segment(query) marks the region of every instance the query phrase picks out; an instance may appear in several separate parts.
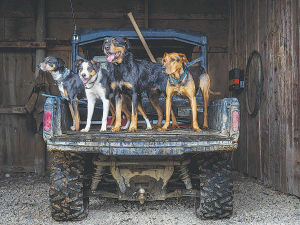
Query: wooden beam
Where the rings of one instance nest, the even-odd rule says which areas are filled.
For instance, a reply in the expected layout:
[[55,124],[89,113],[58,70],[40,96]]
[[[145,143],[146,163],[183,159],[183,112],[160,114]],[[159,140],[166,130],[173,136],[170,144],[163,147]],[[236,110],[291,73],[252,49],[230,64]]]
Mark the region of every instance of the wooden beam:
[[40,42],[24,41],[16,41],[10,42],[4,41],[0,41],[0,48],[32,48],[36,49],[41,48],[46,48],[46,42]]
[[[147,16],[152,20],[161,19],[171,20],[173,19],[194,20],[228,20],[228,14],[201,14],[185,14],[163,13],[152,13]],[[88,12],[90,13],[82,12],[76,12],[76,19],[121,19],[126,18],[126,13],[101,12]],[[34,14],[29,12],[12,11],[8,12],[3,13],[5,14],[0,14],[0,18],[34,18]],[[47,18],[53,18],[72,19],[72,12],[47,12]],[[135,19],[145,19],[145,13],[135,13]]]
[[26,114],[27,110],[26,111],[25,107],[17,106],[12,106],[10,107],[0,108],[0,114]]

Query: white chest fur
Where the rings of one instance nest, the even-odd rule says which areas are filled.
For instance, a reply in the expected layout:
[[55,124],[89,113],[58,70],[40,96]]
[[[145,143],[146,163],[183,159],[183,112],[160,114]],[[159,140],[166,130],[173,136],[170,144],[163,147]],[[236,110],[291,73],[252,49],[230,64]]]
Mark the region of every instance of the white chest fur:
[[85,89],[87,97],[88,98],[103,99],[105,98],[106,90],[102,87],[101,83],[95,83],[93,87],[89,89]]
[[63,86],[63,82],[59,82],[58,84],[58,88],[61,94],[61,96],[67,100],[69,100],[69,99],[65,94]]

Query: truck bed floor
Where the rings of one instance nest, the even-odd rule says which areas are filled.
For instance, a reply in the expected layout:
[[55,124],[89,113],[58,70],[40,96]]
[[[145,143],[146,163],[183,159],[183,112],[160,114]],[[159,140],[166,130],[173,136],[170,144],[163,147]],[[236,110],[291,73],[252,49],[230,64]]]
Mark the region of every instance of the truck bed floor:
[[47,146],[49,151],[64,151],[81,152],[102,153],[106,155],[180,155],[184,153],[193,152],[228,150],[233,150],[237,148],[237,143],[233,143],[233,138],[221,134],[213,130],[203,130],[200,132],[195,132],[190,129],[170,130],[166,131],[148,130],[141,129],[134,133],[126,131],[121,131],[116,133],[109,131],[100,133],[99,130],[91,130],[87,133],[83,133],[78,131],[71,131],[57,137],[54,137],[47,141]]

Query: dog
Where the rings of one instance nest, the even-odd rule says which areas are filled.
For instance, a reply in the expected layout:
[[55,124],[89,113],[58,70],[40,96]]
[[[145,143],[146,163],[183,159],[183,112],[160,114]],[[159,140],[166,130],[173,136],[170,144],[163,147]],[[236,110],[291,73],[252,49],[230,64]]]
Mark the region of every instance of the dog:
[[[132,106],[131,121],[129,131],[133,132],[137,131],[137,110],[138,102],[141,101],[140,96],[143,91],[147,91],[148,96],[151,103],[158,113],[158,123],[159,127],[161,124],[163,113],[158,104],[158,99],[161,94],[165,92],[167,79],[165,77],[162,73],[162,65],[143,60],[135,60],[131,52],[127,51],[130,49],[130,43],[128,39],[124,37],[109,37],[104,40],[102,48],[107,57],[108,65],[108,71],[111,78],[111,87],[114,91],[116,102],[116,123],[112,130],[115,131],[119,131],[121,124],[121,111],[122,99],[121,95],[125,94],[131,97],[132,101]],[[178,128],[178,126],[173,110],[171,110],[172,115],[172,126]]]
[[196,94],[199,88],[201,89],[203,95],[204,103],[204,119],[203,128],[208,129],[207,117],[208,115],[207,110],[209,99],[209,93],[215,95],[220,95],[220,92],[212,92],[210,89],[210,80],[209,76],[206,72],[203,67],[193,67],[187,68],[188,61],[185,54],[172,52],[174,53],[165,53],[163,59],[162,58],[163,72],[169,77],[166,88],[166,92],[167,96],[166,101],[166,122],[161,130],[167,131],[170,121],[170,110],[172,102],[172,98],[175,94],[181,97],[188,98],[191,106],[192,112],[192,126],[194,131],[201,131],[198,125],[197,118],[197,109]]
[[107,119],[110,107],[110,103],[109,96],[111,91],[110,86],[110,81],[106,70],[100,68],[100,63],[92,60],[88,61],[82,59],[75,61],[75,64],[78,69],[78,74],[84,85],[86,95],[88,104],[87,109],[87,123],[84,129],[81,130],[81,132],[87,132],[90,130],[91,122],[94,110],[95,104],[97,99],[101,99],[103,104],[103,108],[102,123],[101,127],[100,132],[107,130]]
[[58,88],[62,97],[67,100],[69,104],[69,108],[73,119],[73,125],[71,126],[71,130],[79,130],[80,122],[80,117],[78,107],[78,96],[84,96],[84,87],[83,83],[77,74],[67,68],[66,67],[64,62],[62,59],[54,57],[46,57],[43,62],[38,65],[38,68],[43,71],[50,72],[54,80],[58,86]]

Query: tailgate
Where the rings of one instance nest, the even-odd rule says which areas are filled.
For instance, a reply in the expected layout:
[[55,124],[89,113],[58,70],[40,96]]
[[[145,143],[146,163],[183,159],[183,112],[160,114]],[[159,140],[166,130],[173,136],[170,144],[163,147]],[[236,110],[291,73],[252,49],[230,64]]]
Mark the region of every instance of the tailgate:
[[87,133],[74,132],[70,132],[47,140],[47,147],[48,151],[64,151],[97,153],[101,153],[107,155],[180,155],[186,153],[211,151],[230,150],[237,150],[237,144],[234,138],[224,135],[219,132],[212,130],[197,132],[187,129],[182,129],[180,130],[172,130],[164,132],[160,132],[156,130],[141,130],[135,133],[130,133],[126,131],[122,131],[117,133],[107,132],[91,131]]

